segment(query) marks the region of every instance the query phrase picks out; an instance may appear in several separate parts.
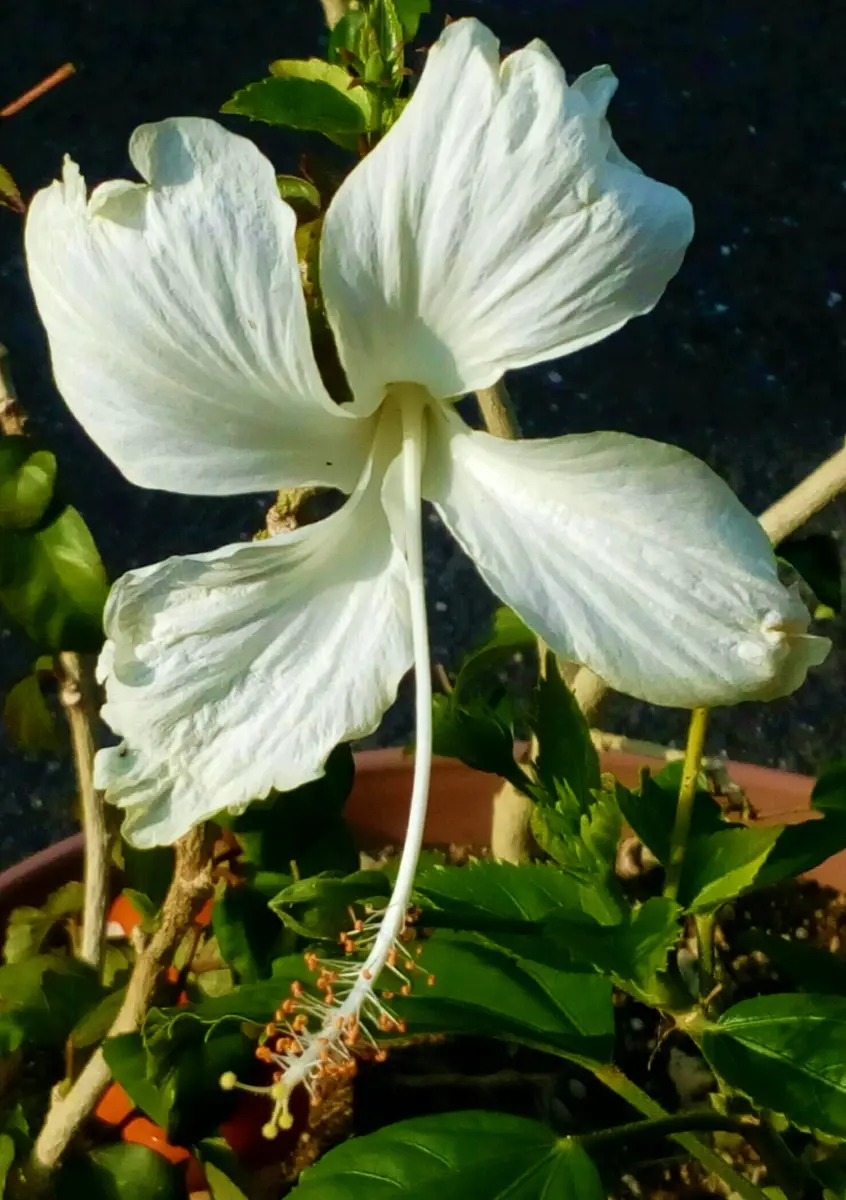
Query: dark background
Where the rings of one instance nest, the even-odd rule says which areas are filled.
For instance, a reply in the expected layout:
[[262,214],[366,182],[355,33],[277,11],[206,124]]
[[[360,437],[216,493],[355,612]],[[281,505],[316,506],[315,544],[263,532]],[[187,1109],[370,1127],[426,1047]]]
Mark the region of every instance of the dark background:
[[[841,0],[788,0],[779,6],[747,0],[588,0],[454,0],[437,2],[420,35],[433,41],[445,15],[480,15],[510,49],[540,35],[572,74],[608,61],[622,80],[610,113],[618,143],[645,171],[686,191],[696,210],[698,233],[684,265],[657,311],[585,353],[510,378],[524,431],[531,435],[614,429],[676,442],[710,462],[754,511],[760,511],[842,444],[846,432],[844,222],[846,215],[846,92],[842,83],[846,20]],[[235,88],[264,75],[270,58],[319,54],[324,44],[318,0],[26,0],[0,9],[0,103],[9,101],[68,59],[77,63],[78,75],[0,127],[0,162],[12,170],[26,197],[57,174],[65,151],[78,161],[90,184],[128,173],[127,138],[136,124],[178,114],[214,115]],[[0,210],[0,338],[10,349],[18,389],[39,435],[58,453],[65,489],[89,522],[112,577],[135,565],[238,540],[260,524],[265,498],[208,502],[132,488],[77,428],[52,386],[44,341],[26,281],[19,218]],[[841,619],[827,624],[836,651],[797,696],[767,705],[748,705],[714,714],[709,747],[752,761],[809,771],[843,750],[844,634]],[[27,761],[0,747],[0,867],[69,829],[72,784],[65,766]],[[429,545],[429,599],[434,657],[448,663],[477,634],[493,602],[471,565],[434,524]],[[603,712],[603,727],[677,745],[684,736],[685,714],[614,698]],[[295,172],[303,141],[235,118],[222,118],[230,127],[254,136],[280,169]],[[406,692],[375,738],[384,745],[403,741],[410,731],[411,706]],[[12,635],[0,639],[0,688],[24,672],[30,663]],[[843,538],[846,501],[839,501],[812,525]]]

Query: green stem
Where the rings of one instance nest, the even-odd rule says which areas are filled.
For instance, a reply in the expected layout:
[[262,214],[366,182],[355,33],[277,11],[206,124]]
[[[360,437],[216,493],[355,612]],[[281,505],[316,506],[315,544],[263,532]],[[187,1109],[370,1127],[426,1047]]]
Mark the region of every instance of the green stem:
[[700,1001],[704,1001],[713,991],[716,984],[714,945],[714,937],[716,922],[716,913],[696,915],[695,919],[699,956],[699,991]]
[[664,896],[673,901],[677,898],[691,824],[699,774],[702,760],[708,720],[708,709],[698,708],[692,711],[687,740],[680,791],[672,836],[664,890]]
[[[709,1171],[720,1178],[735,1192],[745,1200],[767,1200],[763,1191],[735,1171],[719,1154],[697,1138],[693,1133],[676,1132],[669,1135]],[[596,1078],[646,1117],[662,1121],[669,1116],[663,1108],[636,1085],[617,1066],[593,1067],[593,1072]]]

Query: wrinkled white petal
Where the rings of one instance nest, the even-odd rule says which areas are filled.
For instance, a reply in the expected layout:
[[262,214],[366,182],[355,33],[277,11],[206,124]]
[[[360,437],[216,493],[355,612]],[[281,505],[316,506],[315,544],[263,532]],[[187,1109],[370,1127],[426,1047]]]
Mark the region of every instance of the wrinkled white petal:
[[677,268],[693,232],[690,205],[680,193],[643,175],[615,149],[604,114],[615,83],[607,69],[598,69],[568,87],[562,67],[543,43],[536,41],[500,62],[497,39],[475,19],[451,23],[430,52],[419,86],[398,123],[348,178],[331,203],[323,230],[321,280],[339,351],[362,412],[372,410],[387,383],[409,380],[425,385],[436,397],[451,397],[494,383],[505,371],[578,350],[610,334],[632,317],[652,309]]
[[515,610],[563,659],[587,665],[615,690],[661,705],[688,707],[728,704],[747,699],[772,699],[793,691],[828,652],[828,640],[807,636],[808,614],[798,597],[779,583],[773,553],[765,534],[724,483],[705,464],[677,448],[621,434],[602,433],[511,443],[471,430],[443,407],[434,417],[424,490],[494,592]]
[[252,143],[207,120],[185,118],[139,127],[130,141],[130,157],[147,184],[112,181],[97,187],[89,201],[77,165],[66,161],[63,180],[37,193],[28,216],[26,242],[30,279],[49,340],[55,378],[64,398],[85,429],[133,483],[182,493],[227,494],[322,482],[350,491],[362,470],[372,431],[333,404],[322,383],[312,353],[294,241],[295,215],[279,198],[273,167]]
[[106,678],[107,701],[102,716],[125,744],[98,754],[96,778],[109,800],[127,809],[123,832],[138,847],[171,843],[190,827],[224,809],[237,812],[272,789],[289,790],[322,775],[325,760],[335,745],[371,732],[394,699],[399,681],[413,662],[405,559],[392,539],[380,495],[383,465],[370,473],[342,510],[324,521],[266,541],[230,546],[215,552],[168,561],[124,576],[113,589],[106,611],[107,643],[99,669]]

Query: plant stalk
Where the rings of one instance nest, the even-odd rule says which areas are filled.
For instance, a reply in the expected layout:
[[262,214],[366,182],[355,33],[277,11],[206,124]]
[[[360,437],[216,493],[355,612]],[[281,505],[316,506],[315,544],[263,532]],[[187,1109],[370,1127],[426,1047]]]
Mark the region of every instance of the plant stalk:
[[[123,1003],[107,1036],[136,1032],[141,1028],[162,966],[183,938],[199,905],[212,892],[212,867],[205,845],[205,826],[199,826],[177,841],[174,875],[162,908],[159,926],[136,960]],[[57,1165],[72,1139],[89,1115],[111,1076],[102,1049],[98,1048],[66,1094],[61,1096],[56,1088],[44,1124],[35,1142],[31,1167],[33,1182],[39,1185]]]
[[[532,801],[511,783],[505,781],[494,797],[492,818],[491,851],[495,859],[511,863],[525,862],[530,858],[533,845],[530,828]],[[519,427],[505,383],[501,380],[493,386],[477,391],[476,398],[485,427],[489,435],[515,441],[519,436]],[[543,664],[545,648],[539,644],[539,661]]]
[[[732,1190],[745,1200],[767,1200],[765,1193],[739,1174],[715,1151],[690,1132],[671,1132],[669,1136],[705,1167],[708,1171],[722,1179]],[[638,1087],[616,1066],[593,1067],[593,1073],[598,1080],[622,1098],[637,1111],[654,1121],[662,1121],[669,1116],[661,1106]]]
[[676,900],[678,893],[692,818],[698,778],[701,768],[709,711],[705,708],[697,708],[692,711],[687,740],[681,784],[674,826],[671,838],[670,853],[663,893],[666,898]]
[[95,684],[91,662],[75,652],[61,652],[56,659],[59,701],[65,713],[70,731],[74,768],[80,804],[81,821],[85,836],[84,899],[82,937],[79,957],[99,971],[103,962],[109,875],[109,838],[102,795],[94,786],[93,774],[96,745],[94,736]]

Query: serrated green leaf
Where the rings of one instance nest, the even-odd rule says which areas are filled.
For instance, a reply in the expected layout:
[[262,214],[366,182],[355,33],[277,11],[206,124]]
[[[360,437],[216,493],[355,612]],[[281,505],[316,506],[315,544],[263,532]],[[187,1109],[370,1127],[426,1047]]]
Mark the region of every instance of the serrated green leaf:
[[701,1035],[702,1051],[717,1075],[762,1106],[782,1113],[793,1123],[803,1129],[814,1129],[838,1138],[846,1137],[846,1001],[842,996],[798,994],[765,995],[735,1005]]
[[102,644],[102,615],[108,589],[104,568],[88,528],[76,509],[66,505],[50,523],[35,530],[0,532],[0,607],[44,651],[75,650],[81,652],[97,652]]
[[546,672],[537,685],[536,710],[534,729],[538,742],[538,752],[535,764],[538,778],[553,798],[565,783],[584,812],[590,803],[593,791],[600,788],[601,782],[598,755],[591,738],[588,724],[580,709],[573,693],[561,677],[555,656],[548,652],[546,656]]
[[310,978],[301,954],[291,954],[274,961],[271,979],[251,984],[242,984],[224,995],[206,996],[186,1008],[181,1007],[153,1010],[149,1024],[152,1031],[169,1030],[183,1023],[191,1023],[214,1026],[232,1020],[264,1026],[289,991],[291,982],[308,983]]
[[249,1184],[244,1177],[244,1169],[235,1153],[222,1137],[212,1137],[199,1140],[194,1149],[205,1170],[211,1194],[212,1200],[247,1200],[241,1185],[248,1187]]
[[496,946],[483,936],[438,931],[426,942],[419,962],[423,970],[435,977],[432,986],[417,983],[410,997],[396,996],[390,1006],[408,1022],[409,1033],[461,1033],[514,1040],[582,1062],[609,1062],[613,1047],[613,1012],[610,981],[596,975],[563,971]]
[[145,1146],[123,1142],[92,1150],[87,1157],[67,1160],[62,1166],[56,1178],[56,1200],[122,1200],[185,1200],[184,1170],[172,1164],[159,1154]]
[[[574,878],[549,865],[517,865],[483,860],[460,867],[435,867],[418,873],[414,884],[417,900],[426,910],[425,925],[439,923],[437,915],[428,907],[433,904],[454,928],[472,928],[476,930],[510,928],[519,933],[528,924],[539,924],[552,915],[572,921],[581,921],[592,928],[595,922],[608,925],[608,914],[604,905],[597,903],[594,889],[583,886]],[[473,921],[473,926],[459,925],[460,921]]]
[[584,1150],[571,1139],[558,1137],[548,1126],[528,1119],[499,1113],[470,1111],[441,1114],[400,1122],[341,1144],[304,1172],[294,1194],[304,1200],[389,1200],[403,1196],[411,1200],[539,1200],[544,1196],[560,1200],[603,1200],[606,1194],[595,1166]]
[[403,51],[404,31],[394,0],[376,0],[371,9],[371,18],[375,28],[377,51],[381,64],[379,68],[374,70],[372,78],[368,77],[366,68],[364,77],[374,84],[396,82],[403,65]]
[[755,885],[760,872],[782,833],[783,826],[739,826],[714,833],[691,838],[687,848],[679,891],[679,900],[690,912],[699,913],[712,911]]
[[14,685],[6,695],[3,707],[3,724],[10,739],[20,749],[31,754],[56,754],[64,744],[60,726],[55,713],[49,706],[42,690],[38,674],[34,672]]
[[353,103],[361,111],[364,131],[374,128],[377,116],[372,96],[367,90],[359,85],[357,80],[342,66],[315,58],[305,60],[277,60],[270,64],[271,76],[284,79],[297,79],[325,83],[332,87],[345,99]]
[[20,213],[24,212],[25,208],[18,188],[8,170],[0,165],[0,203]]
[[431,11],[431,0],[394,0],[395,6],[404,31],[405,37],[409,40],[414,39],[417,34],[421,17]]

